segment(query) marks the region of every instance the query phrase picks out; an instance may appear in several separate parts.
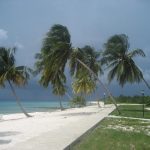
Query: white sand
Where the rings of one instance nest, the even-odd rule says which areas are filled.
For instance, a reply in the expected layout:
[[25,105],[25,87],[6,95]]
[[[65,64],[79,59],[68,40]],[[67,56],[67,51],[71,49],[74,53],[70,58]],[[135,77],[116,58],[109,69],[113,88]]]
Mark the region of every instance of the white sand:
[[23,114],[19,114],[5,115],[3,117],[3,121],[0,121],[0,150],[61,150],[80,136],[90,128],[93,126],[105,117],[113,110],[114,110],[114,106],[110,105],[108,105],[102,108],[98,108],[97,105],[92,105],[94,106],[90,106],[82,108],[78,108],[68,109],[64,111],[59,111],[48,113],[50,112],[42,112],[32,113],[33,117],[29,118],[25,118]]

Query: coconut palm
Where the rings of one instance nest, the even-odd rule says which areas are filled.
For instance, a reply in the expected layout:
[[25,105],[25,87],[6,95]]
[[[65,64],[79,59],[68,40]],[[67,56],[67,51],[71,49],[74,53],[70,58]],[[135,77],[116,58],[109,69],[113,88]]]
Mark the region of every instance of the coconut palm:
[[[121,114],[121,113],[114,98],[109,90],[106,86],[106,85],[103,84],[103,83],[99,78],[95,72],[88,66],[83,62],[77,58],[78,59],[76,59],[79,64],[80,62],[80,66],[81,65],[86,69],[88,70],[91,75],[92,73],[92,76],[96,79],[106,92],[109,96],[116,108],[119,114]],[[98,104],[99,106],[99,101]]]
[[[65,73],[64,75],[65,66],[69,57],[71,50],[70,35],[66,27],[58,24],[57,24],[53,26],[52,27],[44,39],[42,47],[40,53],[36,54],[36,58],[39,60],[36,63],[36,68],[37,72],[41,73],[41,77],[40,82],[44,87],[48,87],[50,82],[51,85],[52,83],[53,92],[55,95],[59,95],[61,96],[65,94],[66,89],[65,85],[66,81]],[[60,101],[60,107],[62,110],[62,106]]]
[[[95,81],[98,81],[99,83],[103,88],[109,96],[116,108],[119,114],[121,114],[121,113],[114,98],[108,88],[103,83],[99,78],[99,75],[103,73],[102,69],[101,68],[101,59],[100,61],[98,60],[100,53],[95,52],[91,47],[87,46],[83,47],[85,48],[79,49],[81,48],[76,48],[72,49],[72,51],[70,57],[70,63],[71,75],[73,75],[78,78],[79,74],[80,76],[80,70],[81,72],[85,70],[89,72],[87,73],[90,74],[92,79]],[[99,101],[98,104],[99,106]]]
[[70,61],[71,74],[74,74],[74,77],[75,79],[72,85],[74,93],[76,94],[80,94],[79,93],[83,96],[83,94],[90,94],[95,91],[96,87],[96,79],[82,64],[78,61],[76,60],[82,60],[83,63],[90,67],[97,76],[98,76],[98,74],[102,73],[100,62],[99,59],[98,61],[100,55],[99,53],[95,51],[95,49],[87,45],[88,46],[82,47],[84,48],[73,49],[71,56]]
[[145,80],[141,71],[137,65],[135,63],[133,59],[136,56],[140,56],[145,57],[143,50],[139,49],[137,49],[129,51],[130,46],[127,35],[123,34],[118,34],[120,35],[115,35],[109,38],[107,42],[104,46],[105,46],[105,50],[103,54],[103,56],[102,63],[107,65],[107,68],[111,70],[109,71],[108,76],[109,83],[110,82],[116,77],[117,80],[122,87],[128,82],[131,83],[137,82],[139,83],[142,79],[146,84],[149,89],[150,87],[146,81]]
[[17,86],[21,86],[26,85],[31,71],[32,70],[24,66],[16,66],[15,63],[15,59],[14,55],[16,50],[16,48],[11,48],[13,49],[2,47],[0,47],[0,86],[5,87],[5,85],[6,81],[7,81],[12,91],[12,92],[16,99],[16,101],[18,105],[24,114],[28,117],[30,117],[30,116],[25,110],[21,104],[20,100],[16,93],[14,88],[13,85],[14,83]]

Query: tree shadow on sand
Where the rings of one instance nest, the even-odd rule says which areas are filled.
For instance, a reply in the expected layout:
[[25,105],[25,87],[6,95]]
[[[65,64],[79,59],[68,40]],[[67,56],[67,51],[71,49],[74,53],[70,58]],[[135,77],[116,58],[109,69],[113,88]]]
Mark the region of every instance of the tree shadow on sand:
[[12,131],[7,131],[5,132],[0,132],[0,137],[10,136],[20,134],[20,132]]
[[61,116],[85,116],[95,114],[97,112],[79,112],[77,113],[72,113],[64,114]]
[[[14,135],[20,134],[20,132],[12,131],[7,131],[5,132],[0,132],[0,138]],[[4,144],[8,144],[13,140],[8,139],[10,140],[6,140],[0,139],[0,145]]]
[[12,141],[10,140],[0,140],[0,145],[4,144],[8,144]]

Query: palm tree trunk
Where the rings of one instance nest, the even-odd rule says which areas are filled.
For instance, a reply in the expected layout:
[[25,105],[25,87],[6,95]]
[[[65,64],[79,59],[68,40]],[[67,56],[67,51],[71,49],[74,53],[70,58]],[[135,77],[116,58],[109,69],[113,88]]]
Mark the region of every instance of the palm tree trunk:
[[12,91],[12,92],[16,99],[16,101],[22,112],[23,112],[26,117],[33,117],[27,113],[21,104],[20,100],[15,91],[13,86],[9,80],[8,81],[8,82]]
[[143,80],[147,87],[150,89],[150,86],[144,78],[143,76]]
[[101,108],[100,103],[100,95],[98,93],[96,97],[98,97],[97,100],[98,109],[99,108]]
[[117,110],[120,115],[121,113],[119,109],[115,100],[112,95],[108,89],[101,81],[95,73],[84,63],[78,59],[76,60],[81,64],[88,70],[89,70],[90,73],[94,75],[94,76],[102,86],[110,97]]
[[60,96],[59,101],[61,112],[63,109],[61,98]]
[[85,100],[85,105],[79,107],[87,106],[86,105],[86,101],[85,96],[83,92],[82,91],[80,95],[81,97],[81,98]]
[[123,87],[121,87],[121,91],[122,97],[124,95],[124,91]]
[[102,107],[100,105],[100,101],[98,97],[97,103],[99,108]]

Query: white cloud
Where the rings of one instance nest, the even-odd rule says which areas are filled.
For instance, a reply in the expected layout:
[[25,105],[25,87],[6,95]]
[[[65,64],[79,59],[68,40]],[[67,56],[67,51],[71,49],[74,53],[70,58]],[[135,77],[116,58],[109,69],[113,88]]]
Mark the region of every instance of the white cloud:
[[17,42],[14,43],[16,44],[14,44],[16,48],[21,49],[25,48],[24,47],[21,43]]
[[0,40],[4,40],[8,38],[7,31],[3,29],[0,29]]

